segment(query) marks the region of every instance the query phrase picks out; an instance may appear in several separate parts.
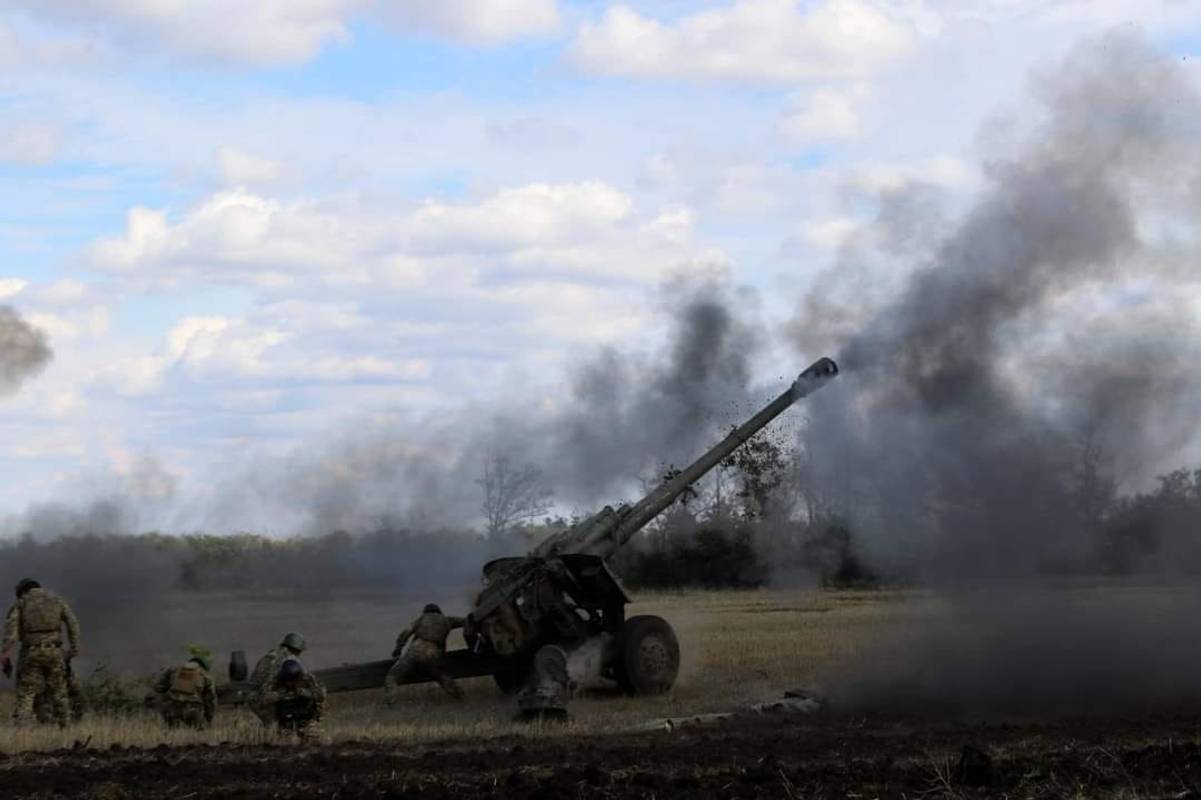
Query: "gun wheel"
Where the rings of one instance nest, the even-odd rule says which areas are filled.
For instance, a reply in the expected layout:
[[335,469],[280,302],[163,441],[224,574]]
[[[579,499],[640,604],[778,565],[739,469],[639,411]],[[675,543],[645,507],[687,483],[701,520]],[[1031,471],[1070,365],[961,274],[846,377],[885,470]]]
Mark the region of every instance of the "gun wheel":
[[238,682],[245,681],[248,676],[248,667],[245,652],[241,650],[231,651],[228,673],[231,682]]
[[649,695],[666,693],[674,684],[679,668],[679,645],[673,629],[665,620],[657,616],[644,615],[632,617],[624,622],[619,640],[617,672],[618,680],[623,689],[634,694]]

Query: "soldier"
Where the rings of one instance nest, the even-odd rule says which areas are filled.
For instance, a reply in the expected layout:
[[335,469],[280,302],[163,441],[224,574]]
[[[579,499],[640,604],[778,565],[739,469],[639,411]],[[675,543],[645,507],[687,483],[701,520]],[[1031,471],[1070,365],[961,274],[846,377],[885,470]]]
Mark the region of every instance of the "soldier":
[[299,632],[289,632],[283,638],[278,646],[266,654],[256,665],[250,677],[250,683],[257,688],[258,698],[249,706],[265,725],[270,725],[275,721],[272,713],[263,700],[262,696],[271,680],[276,674],[280,665],[289,658],[297,658],[306,648],[305,638]]
[[385,697],[389,705],[395,703],[399,685],[408,677],[422,673],[436,680],[443,689],[455,699],[462,699],[462,690],[445,670],[444,663],[447,636],[451,630],[463,627],[465,619],[445,616],[437,604],[427,604],[419,617],[399,634],[392,655],[396,660],[387,675],[385,682]]
[[[53,706],[55,721],[64,728],[71,714],[65,675],[66,662],[78,655],[80,644],[79,624],[69,605],[59,596],[42,588],[37,581],[25,578],[16,585],[16,602],[7,613],[0,656],[5,674],[12,674],[11,653],[17,643],[21,644],[16,704],[13,718],[20,724],[34,719],[34,700],[44,690],[49,693]],[[69,648],[64,655],[62,647],[62,627],[66,625]]]
[[323,716],[326,696],[324,689],[314,676],[305,670],[298,659],[291,657],[283,661],[262,695],[263,705],[268,709],[281,735],[295,735],[302,741],[312,741],[320,738],[321,732],[320,723]]
[[186,726],[201,730],[210,726],[214,718],[217,704],[216,686],[210,674],[211,664],[208,658],[201,654],[196,654],[182,665],[164,670],[154,689],[159,696],[159,709],[165,722],[171,727]]

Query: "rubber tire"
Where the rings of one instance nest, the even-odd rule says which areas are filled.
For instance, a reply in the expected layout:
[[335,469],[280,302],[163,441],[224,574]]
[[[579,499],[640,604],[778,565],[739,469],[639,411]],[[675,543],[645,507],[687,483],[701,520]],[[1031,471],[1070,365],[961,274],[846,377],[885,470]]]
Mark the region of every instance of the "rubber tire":
[[248,667],[245,652],[240,650],[236,650],[231,653],[228,671],[229,678],[233,682],[238,682],[245,681],[248,676]]
[[504,695],[514,695],[524,687],[529,676],[530,668],[528,664],[521,664],[499,670],[492,675],[497,686]]
[[663,694],[671,690],[678,675],[680,661],[678,640],[670,624],[659,616],[641,615],[629,618],[624,623],[618,640],[616,674],[622,688],[629,693],[639,695],[650,695]]

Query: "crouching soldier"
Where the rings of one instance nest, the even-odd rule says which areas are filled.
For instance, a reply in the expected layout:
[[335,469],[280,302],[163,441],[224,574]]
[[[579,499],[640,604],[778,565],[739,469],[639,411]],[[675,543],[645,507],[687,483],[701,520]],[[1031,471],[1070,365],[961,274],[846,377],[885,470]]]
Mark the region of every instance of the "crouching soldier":
[[[35,698],[44,691],[50,696],[55,720],[61,726],[65,726],[70,716],[70,705],[65,677],[66,663],[78,654],[80,641],[79,623],[69,605],[59,596],[42,588],[37,581],[25,578],[16,585],[16,602],[10,609],[6,617],[0,656],[6,674],[12,674],[11,651],[20,643],[17,695],[14,719],[20,724],[33,720]],[[62,633],[64,626],[67,630],[68,650],[63,652]]]
[[269,683],[262,697],[264,708],[274,721],[281,735],[287,736],[294,735],[303,741],[319,740],[321,733],[320,723],[323,716],[326,696],[324,689],[314,676],[306,671],[298,659],[290,658],[283,662]]
[[210,726],[214,719],[217,703],[216,687],[210,673],[211,663],[206,656],[197,654],[184,664],[164,671],[157,682],[155,689],[159,697],[159,709],[163,719],[170,728],[185,726],[201,730]]
[[462,699],[462,691],[445,669],[446,640],[451,630],[463,627],[464,618],[445,616],[437,604],[429,604],[424,607],[422,615],[399,634],[392,655],[396,660],[385,678],[385,699],[390,706],[396,702],[399,686],[411,677],[424,675],[437,681],[442,688],[455,699]]
[[263,696],[282,664],[289,659],[297,659],[306,648],[305,638],[299,632],[289,632],[284,636],[279,645],[269,652],[258,661],[248,681],[257,688],[257,697],[250,707],[263,724],[269,726],[276,722],[268,703],[263,702]]

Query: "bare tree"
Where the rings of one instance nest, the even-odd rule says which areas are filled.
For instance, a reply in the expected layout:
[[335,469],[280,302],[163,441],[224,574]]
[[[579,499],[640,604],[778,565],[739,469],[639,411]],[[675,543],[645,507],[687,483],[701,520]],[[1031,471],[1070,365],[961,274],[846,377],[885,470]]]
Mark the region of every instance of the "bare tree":
[[484,497],[481,509],[485,516],[488,536],[494,536],[507,532],[517,524],[529,521],[546,514],[552,506],[552,491],[546,483],[541,469],[530,463],[516,464],[506,456],[489,455],[484,461],[482,478],[476,481],[483,490]]

